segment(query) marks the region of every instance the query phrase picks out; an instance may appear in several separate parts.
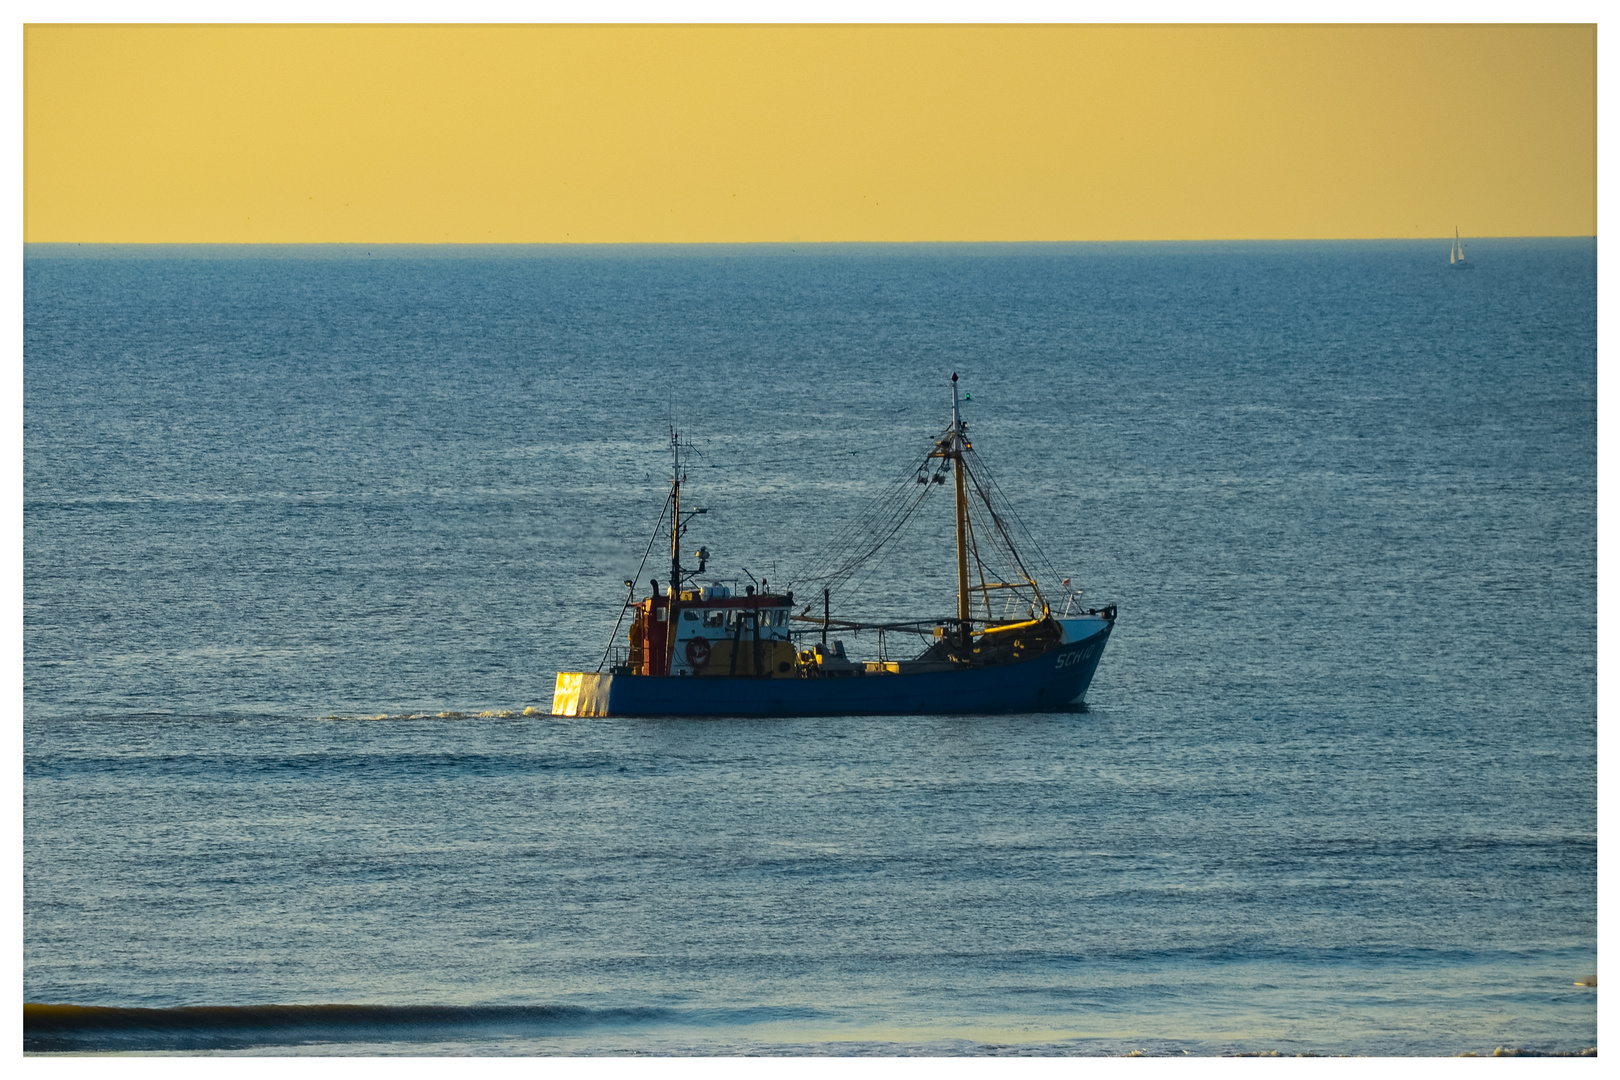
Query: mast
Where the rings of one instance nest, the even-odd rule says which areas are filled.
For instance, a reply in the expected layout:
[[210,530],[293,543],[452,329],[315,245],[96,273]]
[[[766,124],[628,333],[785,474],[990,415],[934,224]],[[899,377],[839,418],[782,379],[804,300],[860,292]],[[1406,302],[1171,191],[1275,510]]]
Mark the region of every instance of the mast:
[[678,433],[672,431],[672,449],[674,460],[674,476],[672,490],[672,497],[674,512],[672,519],[672,541],[671,600],[676,599],[681,585],[681,566],[679,553],[680,535],[680,462]]
[[681,538],[680,493],[681,480],[678,433],[671,429],[671,435],[674,469],[672,484],[671,551],[672,567],[667,604],[666,653],[664,661],[665,674],[673,674],[674,654],[678,616],[677,604],[681,583],[681,567],[679,548]]
[[962,464],[964,440],[959,410],[957,375],[952,373],[952,425],[951,446],[947,457],[955,460],[956,536],[959,593],[958,612],[963,647],[969,646],[971,639],[970,618],[970,595],[968,589],[967,552],[968,542],[967,505]]

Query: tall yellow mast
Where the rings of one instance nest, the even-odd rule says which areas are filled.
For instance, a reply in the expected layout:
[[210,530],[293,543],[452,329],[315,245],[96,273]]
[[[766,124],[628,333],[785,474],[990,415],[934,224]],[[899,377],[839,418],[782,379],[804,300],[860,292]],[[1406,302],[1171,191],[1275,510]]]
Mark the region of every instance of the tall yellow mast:
[[956,537],[959,593],[958,612],[962,644],[965,648],[971,643],[970,614],[970,595],[968,589],[968,571],[967,567],[968,537],[967,505],[962,464],[965,437],[959,411],[957,375],[952,373],[952,423],[951,446],[947,457],[954,460],[956,507]]

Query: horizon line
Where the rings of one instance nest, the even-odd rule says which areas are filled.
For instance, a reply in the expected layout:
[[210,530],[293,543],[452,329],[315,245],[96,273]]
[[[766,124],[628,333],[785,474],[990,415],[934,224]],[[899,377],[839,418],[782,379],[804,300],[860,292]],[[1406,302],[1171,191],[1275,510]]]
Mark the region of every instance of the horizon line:
[[[1163,238],[956,240],[746,240],[572,241],[381,241],[359,240],[218,241],[158,240],[129,241],[117,240],[24,240],[23,247],[362,247],[571,247],[584,248],[615,247],[666,247],[899,246],[944,245],[967,246],[1018,245],[1241,243],[1343,243],[1422,242],[1455,239],[1439,234],[1416,236],[1340,237],[1336,236],[1278,237]],[[1597,233],[1547,233],[1543,234],[1471,234],[1467,240],[1597,239]]]

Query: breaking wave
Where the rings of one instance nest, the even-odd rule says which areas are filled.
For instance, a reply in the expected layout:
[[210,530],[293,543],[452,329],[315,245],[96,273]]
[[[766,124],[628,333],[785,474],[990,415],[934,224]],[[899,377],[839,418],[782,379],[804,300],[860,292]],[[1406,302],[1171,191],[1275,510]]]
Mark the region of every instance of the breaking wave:
[[154,1008],[28,1003],[23,1006],[23,1048],[25,1052],[178,1050],[187,1051],[360,1042],[405,1042],[420,1043],[569,1035],[587,1029],[692,1024],[744,1024],[805,1017],[804,1011],[779,1009],[681,1010],[654,1007],[596,1008],[560,1005],[408,1006],[335,1004],[311,1005],[201,1006]]

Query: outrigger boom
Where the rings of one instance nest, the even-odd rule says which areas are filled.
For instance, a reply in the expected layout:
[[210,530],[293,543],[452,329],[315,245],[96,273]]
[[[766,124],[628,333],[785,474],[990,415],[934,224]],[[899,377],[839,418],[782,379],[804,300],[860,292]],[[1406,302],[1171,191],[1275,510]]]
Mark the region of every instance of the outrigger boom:
[[[793,574],[785,591],[772,592],[759,580],[737,596],[727,584],[693,580],[707,570],[709,551],[698,547],[696,572],[685,569],[680,550],[690,520],[707,509],[682,511],[681,440],[671,431],[674,477],[648,555],[667,514],[672,572],[666,591],[653,580],[649,595],[635,602],[635,579],[612,635],[615,641],[625,613],[634,612],[626,646],[607,672],[600,670],[615,647],[611,641],[597,672],[559,672],[551,712],[565,716],[707,715],[718,716],[976,712],[1060,708],[1084,697],[1118,614],[1113,605],[1055,617],[1011,534],[1017,514],[998,510],[999,487],[973,451],[954,373],[950,425],[914,468],[921,494],[898,494],[845,529],[816,562]],[[831,617],[831,595],[896,537],[946,474],[953,474],[957,589],[956,615],[939,619],[863,621]],[[883,636],[894,632],[933,638],[920,654],[908,660],[889,660],[883,653]],[[878,659],[854,661],[832,632],[878,631]],[[821,612],[812,613],[813,602],[795,612],[794,585],[818,585]],[[1012,602],[1021,596],[1028,601],[1027,614],[1008,618]],[[1007,597],[998,619],[991,597]]]

